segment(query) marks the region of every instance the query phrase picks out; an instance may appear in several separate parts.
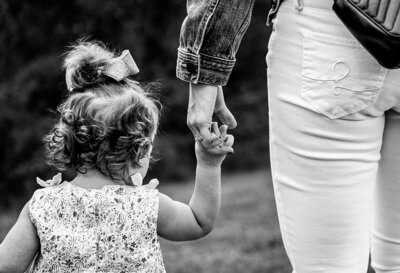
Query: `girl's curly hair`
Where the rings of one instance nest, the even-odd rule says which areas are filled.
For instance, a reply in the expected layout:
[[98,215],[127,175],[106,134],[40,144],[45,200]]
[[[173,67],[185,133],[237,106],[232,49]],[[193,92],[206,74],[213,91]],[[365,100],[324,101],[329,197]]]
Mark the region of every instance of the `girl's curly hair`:
[[70,170],[83,173],[90,169],[96,169],[113,180],[123,180],[130,166],[137,168],[141,167],[140,160],[149,154],[158,127],[159,115],[158,103],[151,95],[153,84],[143,85],[129,78],[117,82],[98,73],[99,69],[111,62],[116,56],[101,44],[94,42],[80,42],[69,51],[64,62],[64,68],[70,72],[66,76],[74,86],[73,90],[58,108],[60,119],[45,137],[44,141],[49,164],[61,171]]

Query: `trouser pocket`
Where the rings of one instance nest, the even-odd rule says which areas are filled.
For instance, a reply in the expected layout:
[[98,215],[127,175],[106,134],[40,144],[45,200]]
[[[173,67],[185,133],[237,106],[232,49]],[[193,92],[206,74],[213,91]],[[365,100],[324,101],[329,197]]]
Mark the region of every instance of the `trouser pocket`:
[[301,95],[316,111],[323,114],[331,119],[336,119],[359,111],[371,104],[375,102],[381,90],[386,71],[386,69],[380,66],[356,40],[352,39],[305,31],[303,34],[303,57],[302,80],[302,88]]

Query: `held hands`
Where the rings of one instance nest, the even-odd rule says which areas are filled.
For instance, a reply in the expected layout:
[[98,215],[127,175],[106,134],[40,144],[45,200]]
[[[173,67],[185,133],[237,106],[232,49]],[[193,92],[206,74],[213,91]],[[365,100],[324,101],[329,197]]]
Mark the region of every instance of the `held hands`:
[[219,129],[217,122],[213,122],[209,130],[210,136],[207,143],[207,146],[203,144],[204,140],[200,138],[196,140],[195,147],[197,162],[200,166],[205,167],[219,167],[225,158],[227,154],[230,154],[234,152],[232,147],[234,142],[234,136],[227,134],[228,126],[223,124]]
[[212,119],[214,113],[218,116],[222,123],[227,126],[227,129],[234,129],[237,125],[235,118],[226,106],[223,94],[222,87],[209,85],[197,84],[190,84],[189,104],[188,107],[187,123],[194,136],[196,139],[200,137],[203,139],[202,143],[204,147],[208,147],[211,143],[212,135],[212,130],[210,130]]

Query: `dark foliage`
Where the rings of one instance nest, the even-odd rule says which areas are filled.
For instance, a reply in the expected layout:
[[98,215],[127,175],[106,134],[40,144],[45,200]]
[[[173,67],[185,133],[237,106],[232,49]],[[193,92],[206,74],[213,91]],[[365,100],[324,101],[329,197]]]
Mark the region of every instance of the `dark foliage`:
[[[193,148],[193,139],[186,125],[187,85],[175,78],[176,50],[178,46],[179,29],[186,13],[186,3],[182,0],[156,1],[134,0],[81,0],[61,1],[39,0],[0,0],[0,155],[0,203],[6,205],[13,197],[29,195],[36,188],[35,177],[49,178],[55,171],[45,165],[42,138],[49,130],[57,116],[53,113],[66,91],[63,74],[61,70],[62,53],[66,51],[66,46],[85,36],[103,41],[113,48],[130,49],[141,71],[141,80],[160,80],[164,87],[160,94],[164,109],[160,135],[155,143],[161,159],[153,166],[149,176],[156,176],[163,180],[177,180],[193,176],[195,163]],[[229,84],[225,89],[227,104],[238,119],[238,128],[233,131],[236,137],[235,154],[227,159],[223,169],[227,170],[248,169],[267,165],[268,158],[267,131],[267,95],[265,69],[265,58],[269,30],[264,26],[269,5],[267,0],[257,0],[251,26],[247,33],[237,56],[238,61]]]

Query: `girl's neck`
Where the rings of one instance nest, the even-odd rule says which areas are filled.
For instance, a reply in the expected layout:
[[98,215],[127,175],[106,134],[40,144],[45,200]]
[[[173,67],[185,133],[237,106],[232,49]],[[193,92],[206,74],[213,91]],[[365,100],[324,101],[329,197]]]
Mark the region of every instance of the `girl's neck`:
[[108,185],[125,185],[124,181],[117,181],[113,180],[110,178],[105,176],[98,171],[94,170],[88,170],[86,173],[82,174],[83,173],[78,173],[77,175],[70,183],[76,186],[77,186],[88,189],[101,189],[103,186]]

